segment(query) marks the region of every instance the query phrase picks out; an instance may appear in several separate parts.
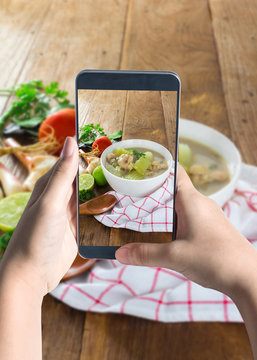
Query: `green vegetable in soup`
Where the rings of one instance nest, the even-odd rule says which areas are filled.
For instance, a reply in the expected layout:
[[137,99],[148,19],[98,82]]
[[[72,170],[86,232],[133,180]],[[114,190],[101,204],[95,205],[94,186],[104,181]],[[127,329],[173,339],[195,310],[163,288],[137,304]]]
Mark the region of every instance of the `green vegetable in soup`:
[[105,166],[108,171],[114,175],[120,177],[122,176],[120,170],[109,164],[106,164]]
[[179,161],[180,163],[187,172],[188,170],[193,161],[193,155],[192,151],[189,146],[189,145],[182,143],[180,143],[179,146]]
[[150,160],[152,162],[154,157],[152,152],[148,151],[144,153],[145,157],[146,158]]
[[142,174],[141,176],[137,171],[133,170],[131,172],[127,173],[124,177],[125,179],[132,180],[142,180],[144,178]]
[[128,150],[126,150],[122,148],[115,148],[113,151],[117,157],[118,157],[123,154],[133,155],[132,154],[132,152]]
[[135,162],[134,167],[134,169],[141,175],[143,176],[145,173],[147,169],[151,164],[151,160],[150,162],[149,158],[145,157],[141,157]]

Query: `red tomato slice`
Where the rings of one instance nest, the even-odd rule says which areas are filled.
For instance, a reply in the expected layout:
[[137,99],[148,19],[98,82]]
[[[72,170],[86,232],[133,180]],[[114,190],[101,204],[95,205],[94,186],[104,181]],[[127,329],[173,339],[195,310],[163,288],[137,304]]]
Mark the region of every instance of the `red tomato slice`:
[[48,133],[52,133],[49,125],[54,129],[55,136],[57,140],[60,144],[60,147],[54,155],[60,155],[63,145],[67,136],[71,136],[71,137],[75,136],[75,109],[68,108],[64,108],[52,114],[47,118],[43,121],[39,129],[39,139],[44,141],[44,138],[46,138]]

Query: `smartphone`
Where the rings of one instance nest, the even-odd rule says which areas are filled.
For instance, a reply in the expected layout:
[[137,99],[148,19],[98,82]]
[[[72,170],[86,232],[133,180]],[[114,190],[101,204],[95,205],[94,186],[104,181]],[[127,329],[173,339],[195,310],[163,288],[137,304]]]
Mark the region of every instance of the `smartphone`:
[[[76,135],[80,151],[80,165],[76,180],[77,194],[77,237],[79,253],[83,258],[110,259],[115,259],[115,251],[121,246],[130,242],[143,242],[158,243],[169,242],[175,239],[176,231],[175,197],[178,151],[178,137],[180,101],[180,79],[176,73],[167,71],[128,71],[98,70],[83,70],[76,76]],[[130,139],[142,139],[142,141],[134,140],[135,143],[144,145],[134,148],[133,141],[127,150],[113,150],[116,155],[121,151],[131,153],[131,158],[134,162],[154,149],[144,146],[147,141],[154,141],[153,148],[157,147],[157,152],[153,151],[151,156],[159,157],[158,146],[167,149],[171,157],[161,162],[164,170],[170,165],[170,172],[173,177],[172,190],[172,215],[167,219],[162,219],[174,229],[171,231],[143,232],[122,227],[107,226],[93,216],[80,214],[80,209],[83,202],[92,195],[100,195],[112,190],[111,185],[99,186],[95,185],[93,190],[88,183],[84,192],[80,183],[83,173],[92,169],[87,167],[92,160],[95,156],[95,146],[92,153],[92,142],[105,134],[110,136],[110,140],[115,144],[109,147],[119,148],[118,137],[122,130],[122,141]],[[112,163],[119,175],[111,174],[114,188],[115,179],[128,176],[128,168],[124,169],[119,161],[122,157],[115,157],[116,160]],[[107,148],[100,159],[93,159],[104,167],[106,176],[109,180],[109,174],[107,168],[111,169],[111,164],[107,164]],[[140,167],[141,174],[134,191],[143,190],[147,192],[148,187],[139,185],[143,175]],[[127,195],[132,183],[127,180],[125,188],[121,188],[119,196],[123,194]],[[151,165],[146,172],[148,177],[154,176],[156,180],[159,175],[153,174]],[[150,184],[152,180],[148,180],[144,183]],[[108,134],[116,134],[114,138]],[[133,174],[139,175],[134,169]],[[81,195],[86,196],[80,201]],[[170,163],[165,166],[165,161]],[[141,161],[145,164],[145,160]]]

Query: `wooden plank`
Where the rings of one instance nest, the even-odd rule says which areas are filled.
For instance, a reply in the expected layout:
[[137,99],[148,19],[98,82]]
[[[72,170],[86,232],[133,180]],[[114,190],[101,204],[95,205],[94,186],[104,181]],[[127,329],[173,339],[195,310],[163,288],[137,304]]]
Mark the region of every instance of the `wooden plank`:
[[181,78],[182,89],[181,108],[181,116],[193,120],[202,122],[219,130],[225,134],[230,136],[230,130],[227,120],[227,116],[219,70],[209,11],[206,0],[185,0],[163,1],[152,0],[146,1],[131,1],[130,3],[121,64],[121,69],[170,70],[177,72]]
[[[90,68],[104,69],[106,68],[115,69],[119,68],[120,60],[120,51],[123,38],[123,31],[127,5],[127,1],[121,0],[116,1],[112,0],[104,2],[100,0],[80,0],[76,1],[70,0],[65,1],[59,0],[51,1],[51,7],[48,16],[49,21],[45,21],[31,50],[31,56],[28,58],[20,77],[20,80],[35,78],[40,78],[47,82],[55,80],[59,82],[61,87],[69,91],[71,99],[74,99],[74,92],[75,76],[80,70]],[[110,21],[113,17],[115,13],[115,21]]]
[[[42,7],[42,2],[38,0],[31,2],[25,0],[13,1],[0,0],[0,41],[1,45],[0,58],[0,88],[2,89],[11,86],[17,82],[24,65],[30,55],[31,49],[39,31],[47,16],[47,15],[51,1],[49,0],[44,1],[44,7]],[[0,95],[0,113],[5,109],[9,96]]]
[[224,91],[229,121],[231,129],[233,142],[234,140],[241,151],[243,161],[257,165],[257,129],[256,124],[257,114],[256,97],[257,71],[256,67],[257,59],[257,54],[256,47],[257,41],[256,30],[257,2],[252,0],[229,0],[225,2],[221,0],[209,0],[210,7],[212,15],[214,33],[218,52]]
[[120,315],[88,313],[87,318],[86,327],[83,340],[83,350],[81,359],[100,360],[138,360],[155,359],[167,360],[171,359],[182,360],[203,360],[237,359],[252,360],[251,349],[247,346],[248,340],[246,329],[239,324],[234,324],[210,323],[183,323],[167,324],[159,323],[138,318]]
[[84,312],[77,311],[58,301],[49,295],[44,298],[42,309],[42,321],[43,353],[43,360],[53,359],[57,360],[62,359],[62,360],[79,359],[81,348],[84,321],[86,316]]

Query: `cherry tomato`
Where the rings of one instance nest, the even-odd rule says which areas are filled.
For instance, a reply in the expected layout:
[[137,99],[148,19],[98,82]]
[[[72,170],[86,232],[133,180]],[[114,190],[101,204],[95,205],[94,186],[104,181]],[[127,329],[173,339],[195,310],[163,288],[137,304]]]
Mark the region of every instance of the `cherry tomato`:
[[92,146],[92,150],[99,150],[99,156],[101,155],[104,150],[112,144],[111,140],[106,136],[102,136],[95,140]]

